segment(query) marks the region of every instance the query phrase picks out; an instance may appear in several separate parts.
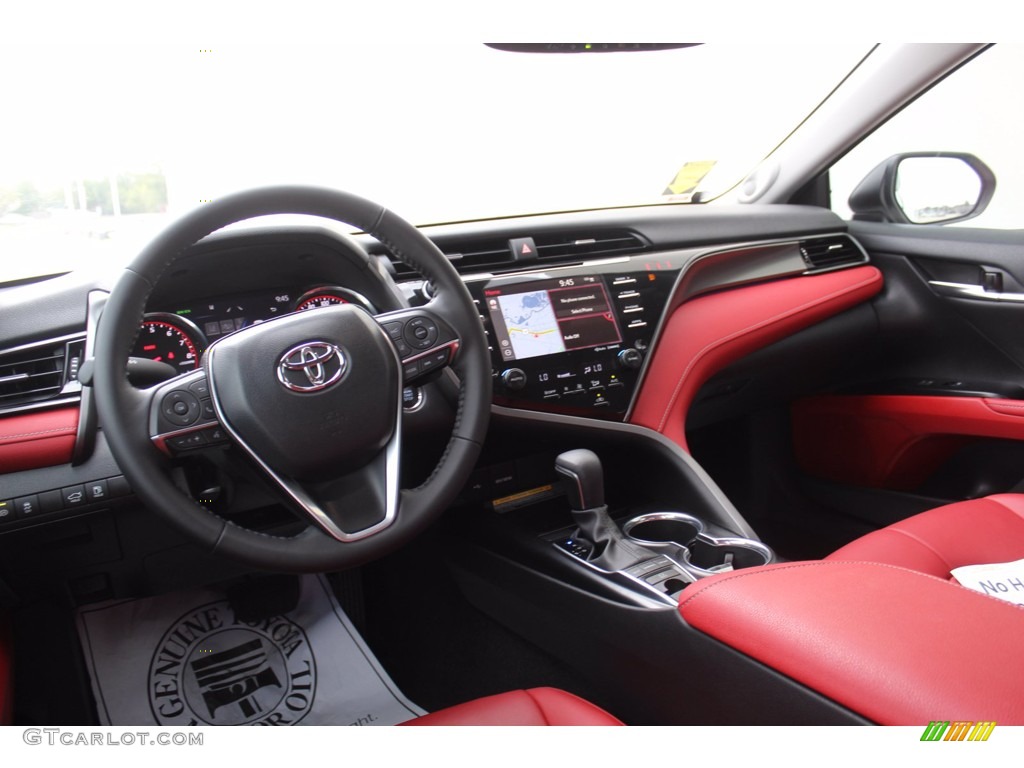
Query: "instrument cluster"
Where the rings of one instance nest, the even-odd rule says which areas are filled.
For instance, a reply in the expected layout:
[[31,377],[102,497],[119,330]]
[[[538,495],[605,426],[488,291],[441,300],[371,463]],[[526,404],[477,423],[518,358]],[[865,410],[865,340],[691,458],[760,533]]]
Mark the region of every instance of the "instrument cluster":
[[319,308],[339,304],[355,304],[376,315],[377,310],[368,299],[355,291],[336,285],[318,285],[309,289],[253,292],[212,298],[181,306],[170,312],[147,313],[143,318],[132,356],[169,364],[181,374],[197,368],[206,349],[214,341],[251,325],[259,324],[278,316],[299,311],[314,311]]

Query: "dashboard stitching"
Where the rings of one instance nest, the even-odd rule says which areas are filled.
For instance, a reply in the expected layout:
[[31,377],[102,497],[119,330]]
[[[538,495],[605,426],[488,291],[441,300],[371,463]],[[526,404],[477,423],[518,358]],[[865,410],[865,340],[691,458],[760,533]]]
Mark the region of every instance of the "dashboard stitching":
[[12,441],[19,438],[31,437],[49,434],[62,433],[75,433],[78,427],[63,427],[54,429],[25,433],[5,435],[0,435],[0,443]]
[[667,404],[657,428],[659,432],[663,430],[674,407],[680,391],[691,371],[702,358],[713,349],[729,342],[753,330],[769,326],[789,317],[796,315],[810,308],[827,302],[832,299],[855,291],[876,281],[877,275],[871,277],[852,285],[800,305],[737,331],[727,336],[710,342],[695,355],[684,370]]

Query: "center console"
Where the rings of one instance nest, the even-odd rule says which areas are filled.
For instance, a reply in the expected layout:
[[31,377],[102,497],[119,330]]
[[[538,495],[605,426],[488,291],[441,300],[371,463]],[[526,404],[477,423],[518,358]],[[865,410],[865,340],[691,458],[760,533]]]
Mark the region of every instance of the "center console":
[[675,607],[679,595],[687,586],[706,576],[748,567],[766,565],[774,560],[774,553],[763,542],[733,534],[686,512],[668,511],[629,512],[618,521],[611,518],[604,500],[604,475],[600,459],[589,449],[576,449],[560,454],[555,461],[555,470],[561,477],[575,527],[567,533],[564,529],[546,537],[555,546],[571,557],[625,586],[656,596],[661,601]]

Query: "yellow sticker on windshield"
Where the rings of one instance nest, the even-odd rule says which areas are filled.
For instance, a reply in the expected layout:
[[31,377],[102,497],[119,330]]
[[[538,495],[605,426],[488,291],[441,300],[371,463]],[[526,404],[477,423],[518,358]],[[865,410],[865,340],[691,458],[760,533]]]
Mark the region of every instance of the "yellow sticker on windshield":
[[717,162],[712,160],[710,161],[693,161],[685,163],[662,193],[665,196],[687,196],[687,201],[702,180]]

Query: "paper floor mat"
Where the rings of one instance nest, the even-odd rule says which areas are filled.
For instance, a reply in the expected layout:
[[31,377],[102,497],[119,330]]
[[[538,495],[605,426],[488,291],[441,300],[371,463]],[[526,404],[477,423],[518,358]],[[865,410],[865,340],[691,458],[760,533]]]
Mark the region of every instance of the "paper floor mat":
[[425,713],[404,697],[387,675],[337,603],[325,577],[308,575],[302,578],[299,606],[288,614],[253,624],[238,622],[225,595],[211,591],[176,593],[149,599],[114,602],[80,609],[77,624],[102,725],[120,725],[392,725]]

